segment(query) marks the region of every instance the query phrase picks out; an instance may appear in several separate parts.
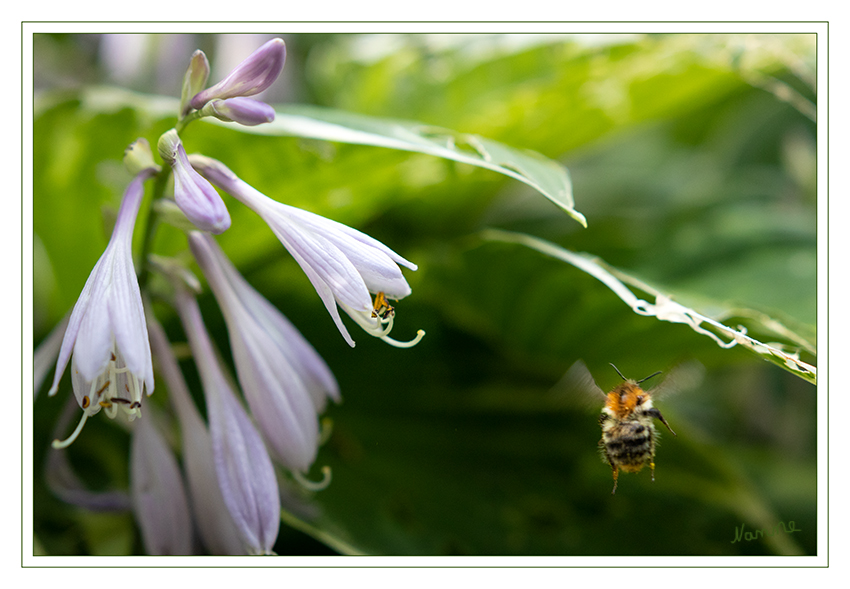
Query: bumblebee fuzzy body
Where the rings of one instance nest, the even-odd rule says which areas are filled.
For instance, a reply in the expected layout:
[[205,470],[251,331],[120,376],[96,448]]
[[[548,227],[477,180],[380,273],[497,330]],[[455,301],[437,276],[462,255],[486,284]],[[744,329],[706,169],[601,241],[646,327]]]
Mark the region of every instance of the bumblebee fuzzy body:
[[599,418],[602,434],[599,446],[604,459],[612,469],[614,484],[612,494],[616,492],[619,471],[630,472],[638,472],[646,466],[650,467],[654,481],[654,462],[656,443],[658,435],[653,419],[658,419],[674,433],[658,410],[653,407],[651,395],[645,391],[633,380],[627,380],[606,395],[606,403]]
[[691,386],[700,379],[699,367],[686,365],[676,368],[661,385],[645,391],[638,385],[661,373],[656,372],[638,381],[628,379],[611,363],[624,382],[606,394],[596,383],[584,363],[578,359],[568,371],[563,380],[567,392],[580,394],[595,405],[596,400],[604,399],[605,404],[599,417],[599,423],[602,429],[602,437],[598,445],[604,461],[611,467],[614,483],[612,494],[616,492],[619,472],[638,472],[646,466],[650,467],[654,481],[654,460],[658,434],[653,420],[659,420],[676,436],[658,409],[653,406],[653,400],[685,385]]

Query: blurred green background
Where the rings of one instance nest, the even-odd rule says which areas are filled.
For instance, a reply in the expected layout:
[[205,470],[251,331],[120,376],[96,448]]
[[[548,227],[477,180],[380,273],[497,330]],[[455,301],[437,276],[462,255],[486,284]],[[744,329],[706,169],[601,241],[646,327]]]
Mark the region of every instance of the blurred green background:
[[[398,303],[393,337],[407,339],[423,328],[427,337],[413,350],[393,349],[348,324],[358,347],[347,347],[304,274],[258,217],[225,195],[233,224],[218,241],[248,280],[290,318],[327,361],[340,383],[344,402],[329,409],[334,431],[315,463],[333,468],[331,487],[311,495],[293,488],[286,520],[275,548],[279,554],[498,555],[753,555],[817,553],[816,450],[816,387],[741,349],[724,350],[686,327],[637,316],[604,286],[578,269],[518,245],[483,241],[479,231],[489,227],[529,233],[575,251],[590,253],[702,310],[749,309],[768,314],[796,333],[813,340],[816,326],[815,35],[426,35],[281,34],[287,44],[287,66],[265,101],[312,104],[383,118],[407,119],[483,136],[557,160],[571,171],[576,208],[588,218],[586,230],[527,185],[490,171],[421,154],[295,138],[257,136],[204,123],[193,123],[182,136],[187,148],[222,160],[247,182],[274,198],[362,229],[420,266],[406,273],[414,294]],[[203,48],[213,67],[211,83],[272,35],[35,35],[34,321],[35,346],[72,306],[108,239],[111,217],[130,178],[120,162],[124,148],[138,137],[155,140],[177,120],[144,108],[95,108],[79,101],[80,91],[91,84],[115,84],[142,92],[177,97],[191,52]],[[621,477],[617,496],[611,496],[611,471],[598,457],[596,413],[577,406],[556,386],[565,371],[581,357],[605,390],[620,381],[609,362],[634,379],[695,359],[707,368],[703,383],[660,404],[677,437],[662,434],[654,484],[646,472]],[[67,385],[56,399],[38,395],[35,410],[35,533],[41,554],[141,554],[140,536],[130,514],[92,514],[58,501],[44,485],[44,460]],[[67,452],[79,475],[94,489],[127,488],[128,435],[114,423],[99,416]],[[226,357],[230,353],[223,319],[208,292],[200,298],[205,320]],[[733,543],[737,527],[766,530],[793,519],[799,532]],[[181,232],[164,226],[157,235],[154,252],[174,255],[187,247]],[[186,341],[173,313],[163,305],[157,313],[174,341]],[[160,379],[151,402],[167,407],[167,390]],[[749,328],[761,341],[789,342]],[[749,326],[744,311],[724,321]],[[198,388],[192,365],[184,361],[187,377]]]

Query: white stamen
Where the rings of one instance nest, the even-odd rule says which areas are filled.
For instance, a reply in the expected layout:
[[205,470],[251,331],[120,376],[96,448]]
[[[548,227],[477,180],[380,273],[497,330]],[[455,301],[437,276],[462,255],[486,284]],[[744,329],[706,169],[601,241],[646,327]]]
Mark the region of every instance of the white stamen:
[[117,414],[118,408],[116,403],[112,403],[104,408],[104,412],[109,419],[114,419]]
[[327,465],[322,468],[323,477],[321,481],[315,482],[308,480],[303,474],[296,470],[292,470],[292,474],[296,481],[305,488],[312,491],[320,491],[326,488],[331,483],[331,468]]
[[401,342],[390,337],[386,335],[382,336],[381,335],[381,339],[389,344],[399,348],[409,348],[414,346],[419,343],[424,336],[426,331],[420,329],[414,339],[407,342]]
[[71,444],[77,438],[79,434],[82,430],[85,423],[88,417],[88,413],[84,411],[81,419],[73,433],[65,440],[61,441],[57,439],[53,441],[51,445],[55,449],[60,449],[65,448]]

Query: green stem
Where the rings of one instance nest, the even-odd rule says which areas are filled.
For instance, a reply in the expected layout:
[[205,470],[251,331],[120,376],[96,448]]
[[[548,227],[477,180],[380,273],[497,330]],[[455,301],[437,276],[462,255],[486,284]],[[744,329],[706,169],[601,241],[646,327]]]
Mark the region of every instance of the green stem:
[[179,135],[182,132],[188,124],[197,119],[201,118],[200,111],[195,110],[179,120],[175,128],[175,129]]
[[141,271],[139,277],[139,285],[141,290],[144,290],[150,273],[147,258],[152,249],[153,243],[159,223],[159,216],[152,204],[164,196],[165,190],[171,171],[170,166],[164,166],[162,170],[157,176],[155,180],[153,194],[148,207],[148,211],[141,253],[140,263]]

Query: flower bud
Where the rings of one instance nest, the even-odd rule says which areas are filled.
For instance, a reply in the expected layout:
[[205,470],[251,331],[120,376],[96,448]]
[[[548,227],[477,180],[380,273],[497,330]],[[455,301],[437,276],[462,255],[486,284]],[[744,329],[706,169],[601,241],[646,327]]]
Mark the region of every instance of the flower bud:
[[221,81],[215,85],[195,95],[190,102],[191,108],[199,109],[212,99],[225,99],[229,98],[255,95],[268,88],[277,78],[283,69],[286,53],[284,41],[276,37],[259,48],[235,68]]
[[222,233],[230,227],[230,216],[221,198],[209,182],[200,176],[191,166],[176,130],[172,129],[160,136],[158,144],[159,152],[165,162],[171,165],[174,177],[174,198],[183,213],[197,228],[216,234]]
[[125,149],[123,161],[129,173],[134,177],[144,170],[149,169],[159,171],[160,167],[155,163],[149,142],[143,138],[139,138]]
[[181,143],[177,130],[173,128],[161,135],[158,141],[158,151],[160,156],[168,166],[173,166],[175,161],[177,148]]
[[254,126],[264,123],[272,122],[276,116],[273,108],[267,104],[253,99],[242,97],[237,97],[225,100],[215,99],[207,103],[200,112],[202,116],[213,116],[225,122],[234,122],[248,126]]
[[191,98],[201,91],[206,84],[210,73],[209,63],[205,55],[202,51],[198,50],[192,55],[189,66],[184,77],[181,95],[180,110],[181,115],[185,115],[191,108],[189,102]]

